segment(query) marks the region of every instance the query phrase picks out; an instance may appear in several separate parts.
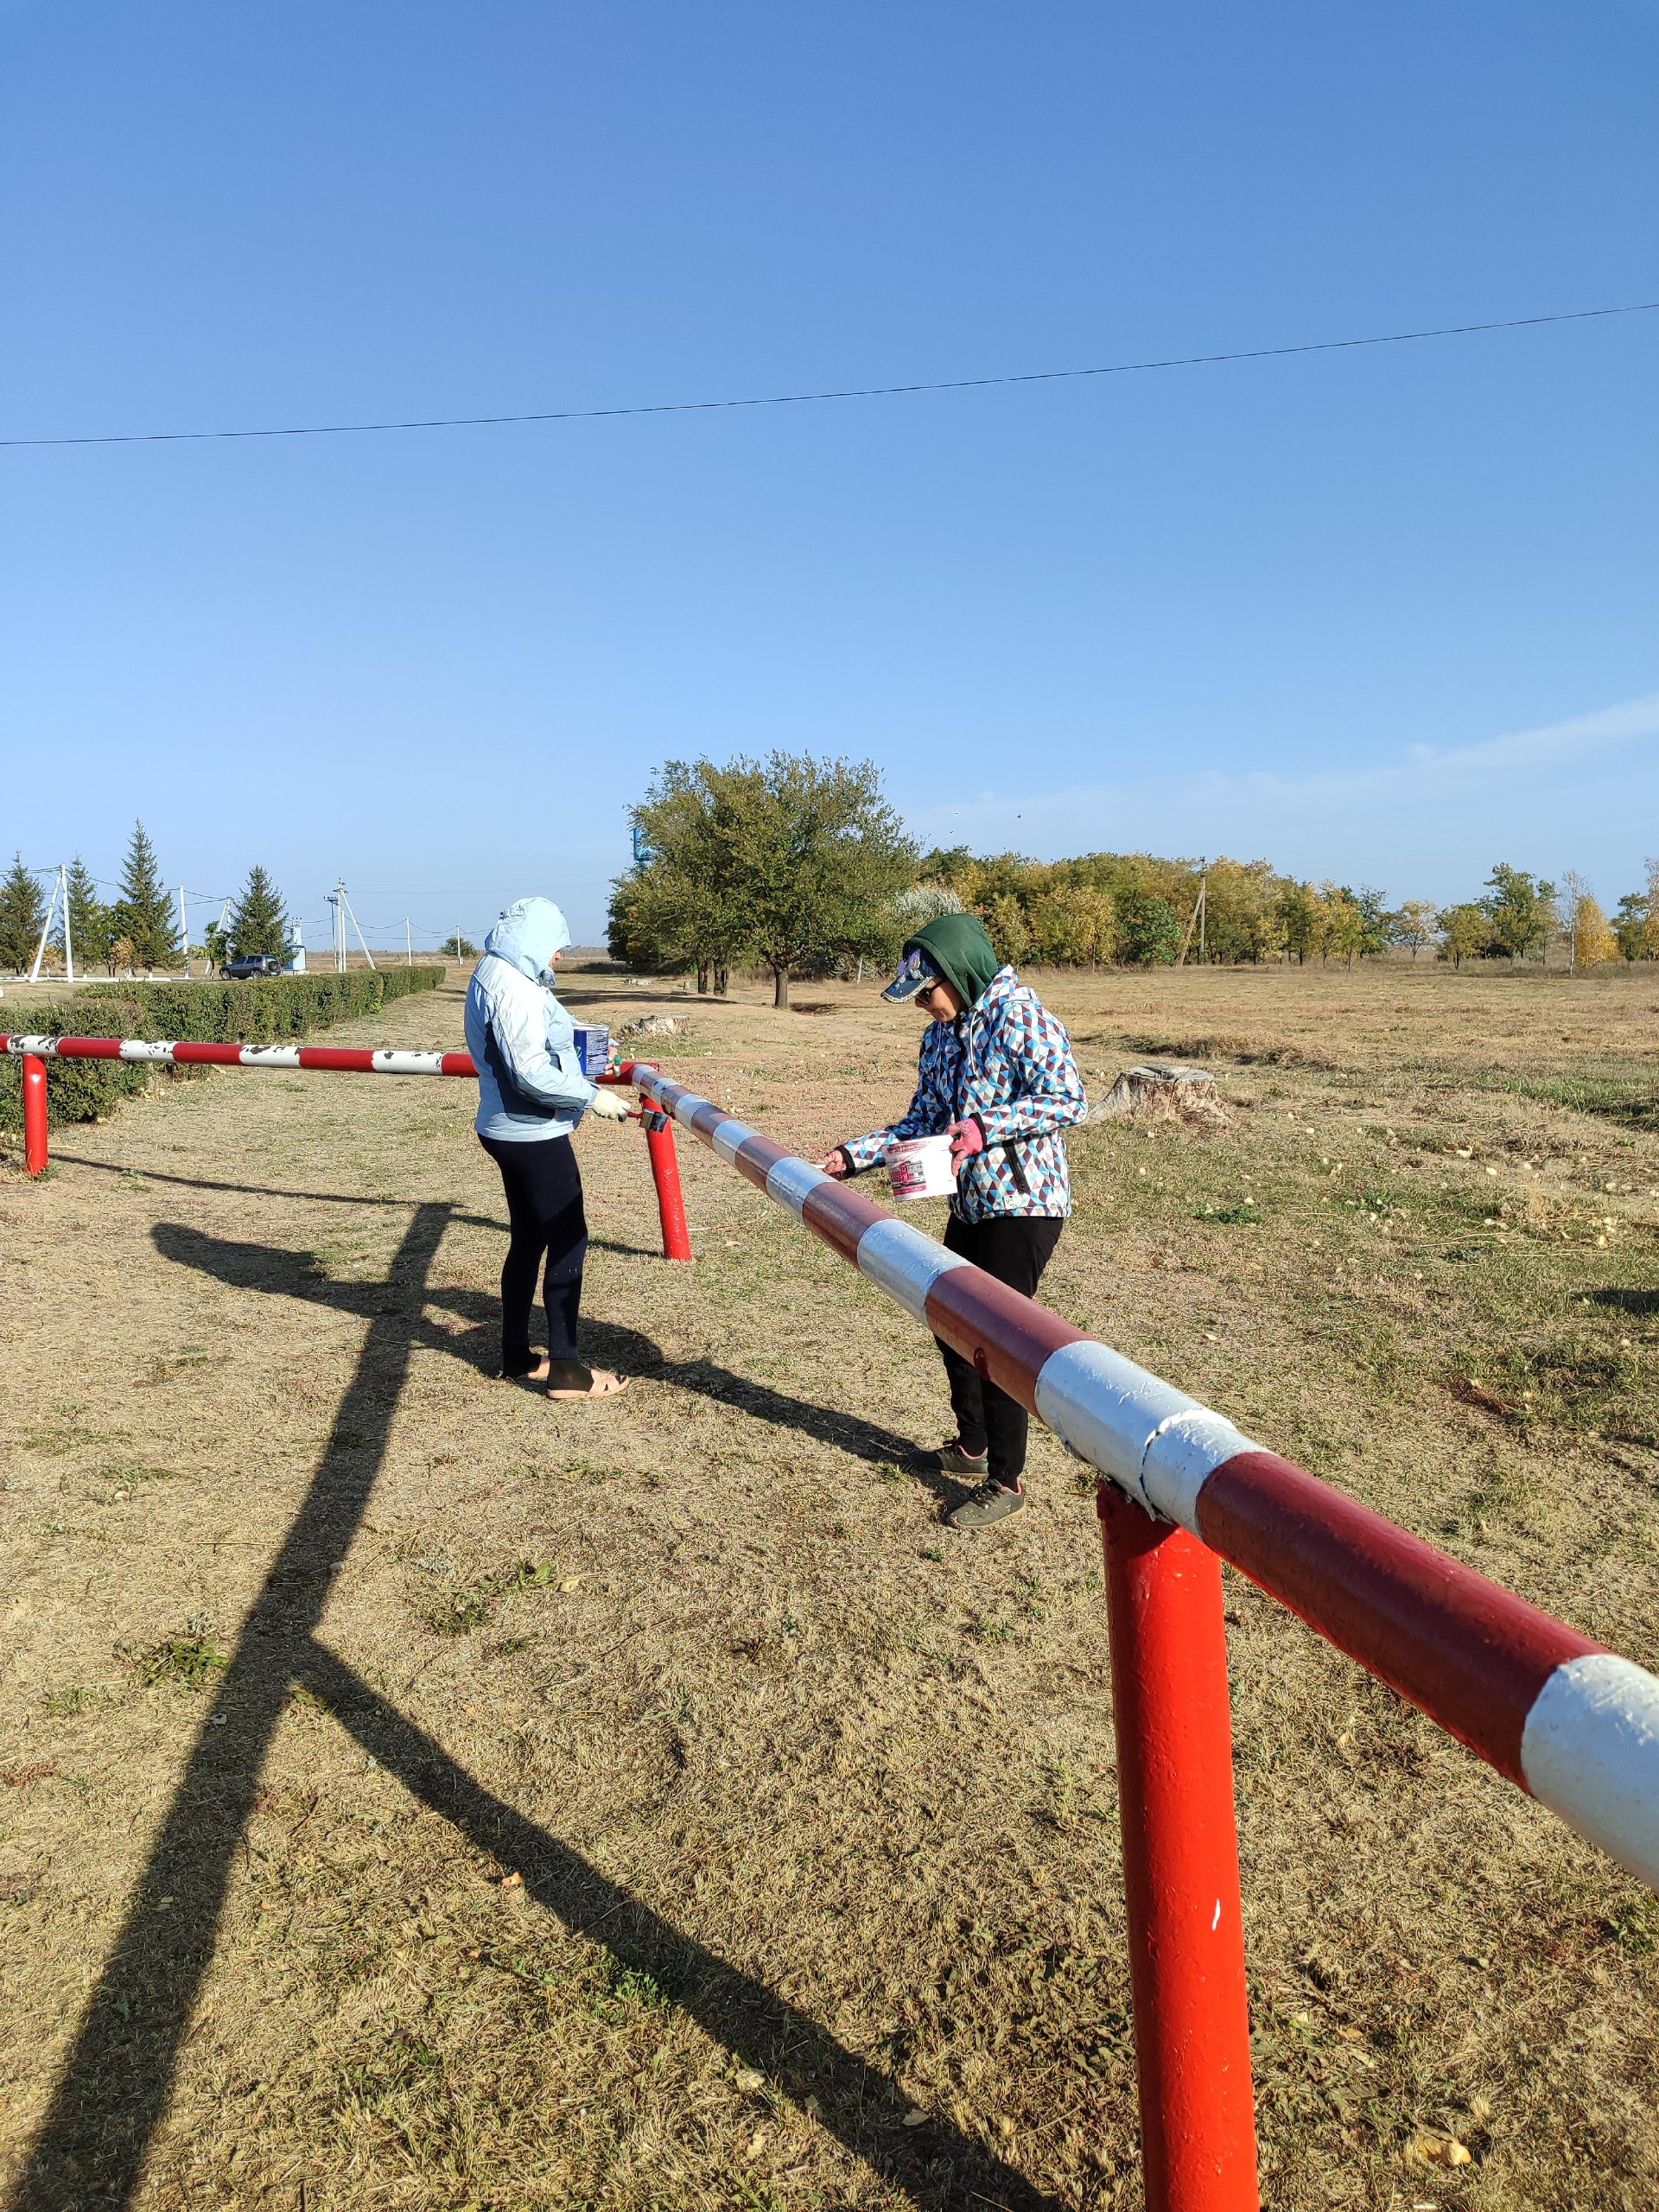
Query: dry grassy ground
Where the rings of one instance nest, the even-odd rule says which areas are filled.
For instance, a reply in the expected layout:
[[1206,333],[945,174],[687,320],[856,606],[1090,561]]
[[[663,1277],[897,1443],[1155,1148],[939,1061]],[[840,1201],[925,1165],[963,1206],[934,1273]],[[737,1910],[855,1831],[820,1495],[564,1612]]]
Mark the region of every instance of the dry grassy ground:
[[[503,1210],[464,1084],[224,1074],[159,1085],[108,1125],[57,1135],[52,1179],[0,1179],[7,1644],[0,1698],[0,1959],[4,1974],[3,2148],[14,2212],[112,2206],[521,2212],[521,2208],[1132,2207],[1140,2202],[1103,1622],[1092,1502],[1052,1439],[1036,1437],[1028,1512],[979,1540],[940,1527],[943,1485],[901,1471],[906,1446],[944,1433],[942,1379],[914,1325],[698,1146],[681,1145],[697,1267],[661,1264],[640,1139],[600,1126],[579,1139],[596,1237],[588,1299],[592,1354],[637,1378],[617,1404],[564,1409],[490,1379]],[[1340,1484],[1638,1659],[1659,1662],[1659,1154],[1654,984],[1385,971],[1052,978],[1094,1091],[1154,1046],[1208,1056],[1237,1122],[1216,1139],[1097,1126],[1073,1141],[1080,1210],[1045,1286],[1051,1303]],[[1654,1901],[1239,1580],[1230,1576],[1238,1775],[1268,2205],[1646,2209],[1659,2194]],[[805,986],[801,1011],[691,1001],[664,1064],[802,1150],[887,1118],[907,1096],[915,1019],[848,990]],[[395,1006],[376,1034],[401,1046],[456,1041],[455,992]],[[577,1004],[619,1015],[615,984],[575,979]]]

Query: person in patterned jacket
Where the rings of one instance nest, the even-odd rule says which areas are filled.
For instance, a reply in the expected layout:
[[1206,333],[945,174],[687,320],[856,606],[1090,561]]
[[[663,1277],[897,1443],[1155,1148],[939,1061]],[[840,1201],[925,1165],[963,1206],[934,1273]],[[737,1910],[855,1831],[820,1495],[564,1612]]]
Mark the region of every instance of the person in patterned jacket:
[[[897,977],[882,995],[892,1001],[914,1001],[929,1020],[920,1048],[918,1089],[905,1116],[893,1126],[842,1141],[819,1164],[840,1179],[879,1165],[889,1146],[902,1140],[948,1132],[958,1183],[944,1240],[945,1247],[1027,1296],[1033,1294],[1072,1207],[1063,1130],[1085,1118],[1089,1106],[1066,1030],[1009,966],[1001,966],[977,917],[956,913],[938,917],[906,943]],[[1026,1409],[940,1341],[957,1433],[927,1459],[945,1471],[984,1478],[947,1517],[957,1529],[982,1529],[1021,1509],[1028,1423]]]

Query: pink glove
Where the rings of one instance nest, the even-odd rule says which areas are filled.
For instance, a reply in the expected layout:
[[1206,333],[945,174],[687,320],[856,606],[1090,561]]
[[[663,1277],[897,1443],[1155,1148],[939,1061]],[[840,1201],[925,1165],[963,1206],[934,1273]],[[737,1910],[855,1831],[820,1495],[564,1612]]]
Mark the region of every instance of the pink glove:
[[969,1160],[983,1152],[987,1147],[983,1128],[976,1119],[969,1118],[955,1122],[947,1132],[950,1139],[952,1167],[958,1174]]

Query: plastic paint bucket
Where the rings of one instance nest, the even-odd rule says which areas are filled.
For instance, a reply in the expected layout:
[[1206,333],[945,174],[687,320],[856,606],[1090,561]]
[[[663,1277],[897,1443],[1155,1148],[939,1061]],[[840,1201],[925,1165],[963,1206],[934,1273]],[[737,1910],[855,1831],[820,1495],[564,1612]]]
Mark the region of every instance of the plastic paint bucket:
[[947,1134],[899,1141],[887,1148],[884,1159],[894,1198],[902,1202],[953,1196],[957,1189],[957,1179],[950,1160],[950,1141]]

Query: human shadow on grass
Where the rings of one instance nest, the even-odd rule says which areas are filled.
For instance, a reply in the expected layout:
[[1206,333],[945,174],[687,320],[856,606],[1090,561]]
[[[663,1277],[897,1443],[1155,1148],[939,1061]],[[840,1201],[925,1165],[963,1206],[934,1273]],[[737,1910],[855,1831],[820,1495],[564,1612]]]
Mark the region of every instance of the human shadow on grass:
[[[175,1262],[197,1268],[232,1287],[293,1298],[372,1320],[407,1310],[411,1346],[441,1351],[483,1374],[494,1374],[499,1361],[499,1304],[492,1294],[416,1280],[398,1258],[381,1281],[340,1281],[328,1277],[311,1254],[285,1248],[219,1238],[187,1225],[162,1223],[151,1232],[158,1251]],[[915,1442],[861,1416],[822,1406],[736,1373],[709,1359],[673,1360],[642,1331],[582,1316],[581,1349],[593,1364],[685,1390],[776,1427],[786,1428],[876,1465],[905,1465],[915,1455]],[[922,1471],[916,1479],[953,1503],[963,1493],[945,1478]],[[424,1315],[423,1306],[435,1306],[473,1325],[459,1336]]]
[[[293,1691],[304,1687],[332,1707],[357,1741],[461,1832],[519,1870],[532,1894],[628,1966],[657,1961],[685,2012],[795,2096],[816,2095],[823,2124],[868,2166],[927,2208],[988,2202],[1013,2212],[1052,2212],[1052,2201],[948,2120],[903,2131],[898,2083],[758,1981],[686,1936],[480,1784],[316,1641],[325,1606],[368,1506],[422,1325],[416,1302],[364,1308],[381,1286],[339,1286],[370,1324],[324,1451],[207,1706],[179,1783],[101,1973],[83,2009],[72,2049],[8,2202],[9,2212],[121,2212],[140,2192],[218,1941],[231,1880],[275,1733]],[[160,1249],[233,1284],[302,1294],[310,1270],[302,1255],[218,1242],[175,1226],[156,1233]],[[423,1293],[450,1210],[436,1204],[419,1208],[395,1255],[387,1282],[402,1291]]]
[[[74,2044],[10,2204],[15,2212],[78,2212],[82,2206],[124,2207],[138,2189],[152,2139],[169,2102],[178,2059],[216,1943],[231,1877],[273,1735],[297,1675],[296,1662],[315,1633],[383,1463],[393,1412],[405,1379],[416,1335],[404,1311],[375,1312],[302,1507],[281,1543],[200,1726],[181,1779],[102,1973],[86,2004]],[[415,1287],[423,1285],[450,1214],[445,1205],[419,1207],[392,1262],[392,1274]]]

